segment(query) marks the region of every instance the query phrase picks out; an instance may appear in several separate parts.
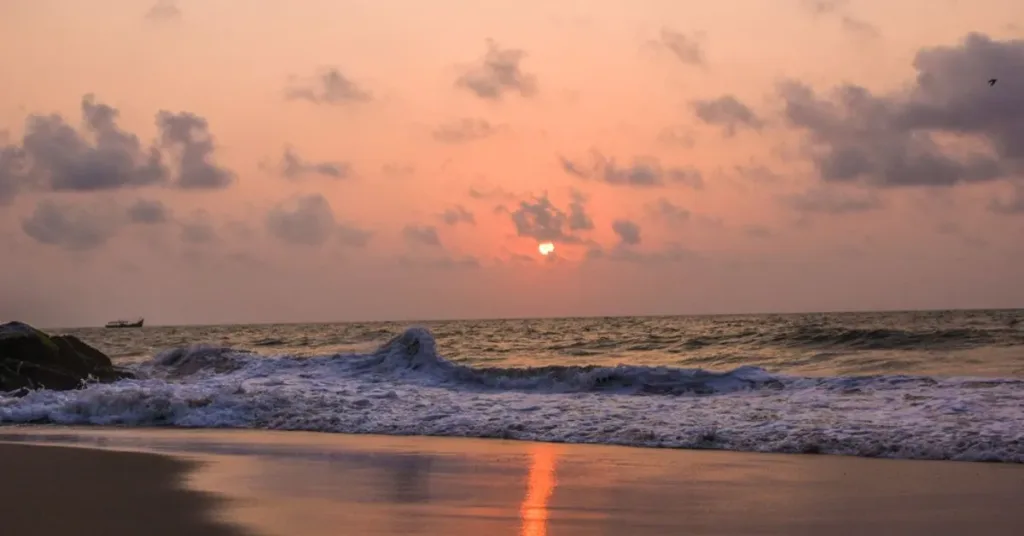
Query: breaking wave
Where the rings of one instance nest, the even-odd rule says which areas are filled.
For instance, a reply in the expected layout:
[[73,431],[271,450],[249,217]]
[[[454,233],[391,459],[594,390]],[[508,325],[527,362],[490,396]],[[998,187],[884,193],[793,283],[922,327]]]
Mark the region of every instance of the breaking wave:
[[[79,391],[35,391],[21,397],[0,395],[0,423],[38,423],[267,429],[405,435],[437,435],[680,448],[710,448],[762,452],[824,453],[896,458],[1024,462],[1024,380],[885,375],[836,377],[802,377],[774,374],[758,367],[744,366],[725,372],[667,367],[622,366],[555,366],[524,368],[481,368],[462,365],[440,357],[432,334],[424,328],[411,328],[370,353],[310,357],[266,356],[228,348],[193,346],[171,349],[136,367],[138,379],[94,385]],[[893,339],[903,335],[850,332],[851,340]],[[820,337],[808,330],[805,341]]]

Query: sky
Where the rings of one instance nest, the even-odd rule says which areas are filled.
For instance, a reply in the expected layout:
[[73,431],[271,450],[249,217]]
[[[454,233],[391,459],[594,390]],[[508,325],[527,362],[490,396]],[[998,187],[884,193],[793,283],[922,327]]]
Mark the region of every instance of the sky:
[[[741,0],[713,3],[660,0],[471,1],[467,0],[159,0],[4,0],[0,16],[0,317],[46,326],[81,326],[140,316],[155,324],[185,324],[1024,307],[1024,13],[1016,0]],[[555,248],[545,257],[537,247],[547,241]]]

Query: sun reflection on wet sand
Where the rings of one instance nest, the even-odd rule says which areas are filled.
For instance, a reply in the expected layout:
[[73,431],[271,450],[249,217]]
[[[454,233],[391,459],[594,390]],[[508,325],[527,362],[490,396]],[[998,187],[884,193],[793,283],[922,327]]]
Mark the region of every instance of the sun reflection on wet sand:
[[530,451],[531,459],[527,485],[527,492],[520,507],[521,529],[520,536],[546,536],[549,516],[548,505],[557,483],[556,478],[557,452],[556,448],[550,445],[537,445]]

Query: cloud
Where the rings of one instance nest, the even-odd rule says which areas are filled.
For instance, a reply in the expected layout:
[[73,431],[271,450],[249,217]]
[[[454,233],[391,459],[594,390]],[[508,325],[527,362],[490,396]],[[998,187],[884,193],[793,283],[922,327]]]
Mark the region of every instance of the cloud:
[[445,210],[439,217],[446,225],[453,226],[464,223],[475,226],[476,222],[474,214],[461,205],[457,205]]
[[[916,83],[908,90],[888,95],[876,95],[861,86],[846,85],[836,89],[831,99],[820,98],[809,86],[796,82],[787,82],[780,87],[788,121],[808,134],[812,147],[811,156],[822,179],[831,182],[857,182],[882,187],[949,187],[957,184],[985,182],[1024,172],[1024,79],[1000,74],[1024,72],[1024,40],[995,41],[982,34],[971,33],[958,45],[921,49],[915,57]],[[990,87],[986,82],[993,77],[1000,78],[999,84]],[[986,145],[982,151],[975,147],[978,141]]]
[[9,204],[20,191],[25,174],[23,169],[25,165],[25,158],[24,153],[21,148],[13,145],[0,146],[0,207]]
[[371,231],[360,228],[356,226],[344,223],[338,223],[335,230],[339,242],[342,246],[361,248],[366,246],[374,235]]
[[801,193],[781,197],[783,203],[800,212],[809,213],[844,214],[864,212],[881,208],[883,204],[875,192],[836,187],[817,187]]
[[218,189],[228,187],[234,180],[235,176],[233,172],[212,162],[211,159],[215,150],[212,136],[209,131],[207,119],[189,112],[178,112],[160,111],[157,116],[157,124],[160,130],[162,146],[177,153],[177,186],[186,189]]
[[695,114],[700,120],[708,124],[722,126],[727,136],[733,136],[739,128],[748,128],[759,131],[763,126],[763,121],[745,104],[732,95],[725,95],[715,99],[703,100],[695,100],[691,104]]
[[802,7],[814,15],[826,15],[835,13],[845,6],[848,0],[802,0],[801,3]]
[[685,208],[675,204],[664,198],[659,198],[655,203],[647,205],[647,210],[655,219],[659,219],[674,225],[678,225],[690,221],[691,217],[691,212]]
[[373,95],[359,86],[336,68],[329,68],[323,70],[308,83],[291,88],[286,91],[286,100],[304,100],[315,104],[338,105],[366,102],[373,100]]
[[467,69],[456,79],[455,86],[469,91],[478,97],[487,100],[499,100],[507,93],[513,92],[527,98],[531,97],[537,93],[536,77],[523,71],[520,64],[527,54],[523,51],[518,49],[502,49],[493,39],[487,39],[487,52],[479,63]]
[[[942,46],[923,49],[915,57],[914,66],[918,73],[917,83],[908,99],[902,103],[902,113],[898,124],[904,128],[932,129],[980,136],[989,141],[998,157],[1014,160],[1019,172],[1024,155],[1024,78],[1018,75],[1024,71],[1024,39],[996,41],[983,34],[970,33],[956,46]],[[998,84],[990,87],[986,82],[991,78],[999,78]]]
[[600,181],[610,185],[645,188],[665,186],[669,182],[688,186],[697,189],[702,188],[704,184],[702,174],[694,168],[678,167],[663,167],[657,158],[645,156],[634,157],[631,164],[623,167],[613,159],[606,158],[595,150],[592,154],[593,162],[589,165],[560,156],[560,164],[565,172],[580,179]]
[[269,211],[266,217],[266,228],[271,235],[286,243],[299,245],[318,246],[325,244],[336,228],[336,221],[329,202],[320,194],[309,194],[280,204]]
[[641,244],[641,230],[639,225],[629,220],[619,219],[612,222],[612,229],[618,236],[620,241],[620,245],[629,246]]
[[507,201],[517,199],[516,195],[499,187],[496,187],[485,190],[471,187],[468,192],[469,197],[478,200],[503,200]]
[[572,189],[570,193],[571,199],[569,204],[568,227],[571,231],[578,231],[591,230],[595,227],[593,221],[586,209],[586,203],[588,199],[582,192]]
[[782,177],[771,169],[763,165],[759,164],[743,165],[734,165],[734,171],[742,178],[760,183],[774,183],[779,181]]
[[592,229],[592,224],[584,211],[584,200],[574,197],[573,203],[577,204],[575,219],[565,211],[555,206],[545,194],[535,197],[530,201],[521,201],[517,209],[509,212],[510,217],[516,228],[517,235],[521,237],[529,237],[541,242],[549,241],[570,244],[578,244],[583,242],[582,238],[572,232]]
[[848,8],[849,0],[801,0],[801,6],[813,16],[818,17],[835,17],[839,19],[844,30],[863,37],[876,37],[880,35],[879,30],[873,25],[867,22],[857,18],[850,14]]
[[403,237],[407,243],[414,245],[423,245],[431,247],[442,247],[441,241],[439,237],[436,227],[427,225],[408,225],[403,228],[402,233]]
[[218,239],[217,233],[209,223],[205,222],[188,222],[181,225],[181,239],[187,243],[196,244],[206,244],[216,242]]
[[591,167],[595,167],[597,166],[587,166],[587,165],[575,162],[563,156],[559,156],[559,160],[562,167],[565,172],[576,177],[581,178],[589,179],[592,175]]
[[531,256],[519,253],[512,252],[505,248],[503,248],[504,257],[495,258],[496,261],[501,264],[532,264],[537,262],[535,258]]
[[[214,151],[214,144],[205,119],[189,112],[173,114],[163,110],[155,116],[161,137],[159,145],[145,148],[135,134],[122,130],[117,124],[119,110],[97,101],[93,95],[87,94],[82,98],[80,107],[83,120],[82,133],[72,127],[59,115],[29,115],[20,145],[10,145],[0,148],[0,201],[8,200],[18,191],[28,188],[57,192],[78,191],[100,191],[161,185],[190,189],[210,189],[227,187],[234,180],[234,173],[211,162]],[[172,173],[166,164],[162,148],[175,155],[176,173]]]
[[476,257],[470,256],[459,256],[443,255],[443,256],[427,258],[417,258],[406,256],[399,256],[398,263],[402,266],[412,268],[417,268],[441,270],[475,269],[480,267],[481,263]]
[[22,221],[21,227],[25,234],[40,243],[76,251],[82,251],[94,249],[106,243],[118,231],[118,221],[111,211],[96,207],[89,209],[68,204],[59,204],[50,200],[42,200],[37,203],[33,213]]
[[483,139],[491,136],[498,132],[500,127],[494,125],[483,119],[475,119],[465,118],[460,120],[442,125],[435,129],[432,134],[433,138],[439,142],[453,144],[463,143]]
[[841,16],[841,23],[843,28],[850,33],[861,36],[872,38],[880,36],[880,32],[876,26],[866,21],[845,14]]
[[181,19],[182,13],[175,0],[159,0],[146,12],[146,18],[155,21],[172,21]]
[[365,247],[373,236],[372,232],[353,225],[337,221],[329,202],[321,194],[310,194],[291,199],[279,204],[268,211],[265,221],[266,229],[272,236],[285,243],[306,246],[323,246],[333,237],[342,245],[348,247]]
[[688,65],[701,66],[706,63],[705,53],[702,46],[696,39],[674,30],[667,28],[662,28],[657,44],[666,49],[677,59],[681,62]]
[[330,178],[341,179],[349,177],[351,172],[351,165],[346,162],[326,161],[316,162],[303,160],[292,147],[286,146],[283,153],[279,169],[280,174],[285,178],[296,179],[312,174],[319,175]]
[[605,249],[595,246],[588,249],[585,256],[588,261],[608,261],[641,264],[660,264],[675,263],[700,258],[696,253],[685,248],[678,244],[673,243],[661,250],[647,252],[637,251],[631,248],[618,246],[610,249]]
[[93,96],[87,94],[80,100],[85,133],[93,139],[88,139],[69,125],[58,115],[29,115],[20,146],[8,145],[0,156],[0,182],[15,181],[53,191],[94,191],[147,186],[164,182],[169,175],[157,148],[144,149],[136,135],[121,130],[116,123],[118,111],[110,106],[96,102]]
[[131,223],[148,224],[156,224],[168,222],[170,218],[170,210],[161,201],[155,200],[150,200],[140,199],[127,208],[127,215],[128,219]]

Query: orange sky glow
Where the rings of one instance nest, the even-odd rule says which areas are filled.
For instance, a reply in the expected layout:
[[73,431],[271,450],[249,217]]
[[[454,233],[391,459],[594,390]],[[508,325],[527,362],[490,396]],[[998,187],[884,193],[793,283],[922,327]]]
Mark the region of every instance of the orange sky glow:
[[[139,314],[158,324],[642,314],[680,314],[1018,306],[1024,303],[1024,59],[1024,16],[1015,1],[736,0],[717,4],[663,0],[514,1],[226,0],[111,0],[100,4],[67,0],[10,0],[0,4],[0,252],[0,317],[56,326],[87,325]],[[555,246],[548,256],[537,247],[546,241]]]

